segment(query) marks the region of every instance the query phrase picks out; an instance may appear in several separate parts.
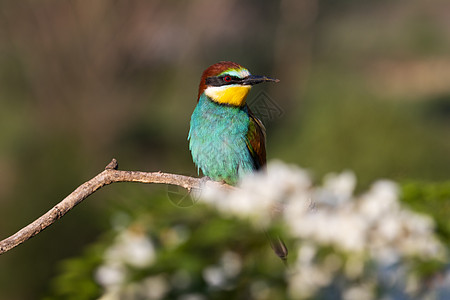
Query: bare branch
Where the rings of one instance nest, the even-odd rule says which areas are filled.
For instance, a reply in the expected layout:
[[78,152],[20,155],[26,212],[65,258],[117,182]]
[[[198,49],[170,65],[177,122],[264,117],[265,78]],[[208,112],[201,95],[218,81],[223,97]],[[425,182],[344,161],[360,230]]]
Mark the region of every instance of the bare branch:
[[[117,170],[118,164],[114,158],[107,166],[103,172],[81,185],[69,195],[46,213],[27,226],[23,228],[12,236],[0,241],[0,255],[19,245],[37,234],[52,224],[63,216],[74,207],[103,186],[118,182],[127,182],[154,183],[176,185],[184,188],[190,191],[192,189],[199,189],[205,182],[203,179],[180,175],[158,172],[123,171]],[[217,182],[210,182],[221,186],[227,186],[228,185]]]

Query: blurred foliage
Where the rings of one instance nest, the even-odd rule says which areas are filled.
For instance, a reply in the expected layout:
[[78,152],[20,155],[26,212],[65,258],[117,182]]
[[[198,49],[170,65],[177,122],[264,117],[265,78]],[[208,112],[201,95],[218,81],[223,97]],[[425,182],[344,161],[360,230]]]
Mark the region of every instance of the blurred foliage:
[[437,225],[437,231],[442,240],[446,245],[450,245],[450,220],[448,217],[450,214],[450,182],[437,183],[427,183],[411,182],[403,184],[403,197],[402,201],[408,204],[414,210],[427,214],[432,215]]
[[[450,162],[450,129],[445,118],[438,118],[435,107],[439,105],[444,108],[446,104],[430,103],[416,103],[410,104],[384,101],[363,88],[363,83],[356,75],[341,74],[328,68],[318,67],[311,74],[312,78],[317,78],[305,92],[302,108],[297,117],[288,125],[299,129],[297,133],[291,137],[290,141],[295,147],[287,146],[281,143],[282,139],[287,139],[286,135],[276,135],[271,139],[275,139],[274,150],[269,153],[281,153],[280,156],[295,162],[301,161],[302,165],[310,168],[320,176],[332,170],[352,169],[361,177],[360,184],[366,185],[376,178],[382,177],[402,180],[406,178],[435,179],[447,179]],[[444,114],[444,110],[439,109],[439,114]]]
[[[358,1],[351,0],[327,1],[239,1],[215,2],[200,0],[190,2],[133,0],[129,1],[0,1],[0,168],[0,236],[6,237],[36,218],[62,199],[81,183],[99,172],[115,156],[123,169],[160,170],[195,175],[186,141],[190,114],[194,107],[200,74],[207,66],[220,60],[235,60],[254,72],[282,79],[278,85],[254,88],[248,99],[264,89],[283,111],[282,117],[267,120],[269,158],[288,160],[310,169],[318,175],[345,169],[354,169],[363,187],[380,176],[402,181],[447,181],[450,167],[450,126],[448,112],[450,89],[450,30],[448,25],[450,5],[444,0]],[[9,271],[0,273],[0,299],[26,299],[39,297],[45,290],[59,260],[82,253],[84,246],[96,240],[108,228],[106,212],[116,197],[117,187],[108,187],[88,200],[52,227],[24,245],[0,257],[0,269]],[[442,210],[436,209],[429,214],[439,214]]]
[[[103,237],[85,249],[82,255],[59,262],[59,274],[52,280],[51,289],[44,299],[94,299],[102,295],[107,299],[195,299],[297,299],[290,294],[296,281],[304,286],[313,285],[320,275],[313,273],[325,270],[332,279],[315,293],[314,299],[336,299],[351,291],[354,286],[379,297],[386,296],[401,299],[417,292],[401,285],[403,279],[409,288],[418,289],[420,293],[428,294],[428,289],[433,287],[436,274],[445,268],[442,261],[413,256],[392,265],[387,258],[385,262],[376,262],[369,259],[372,254],[347,252],[341,248],[329,246],[317,248],[309,280],[305,278],[295,279],[298,255],[307,257],[305,249],[313,246],[315,241],[306,239],[299,244],[291,240],[287,240],[290,251],[287,268],[272,251],[264,233],[253,228],[248,222],[230,215],[226,217],[218,211],[199,203],[189,207],[176,206],[165,193],[155,193],[149,198],[147,189],[143,187],[124,186],[117,191],[114,202],[110,209],[111,229],[103,233]],[[436,213],[435,205],[450,198],[449,184],[425,184],[415,183],[404,185],[402,195],[403,202],[424,213]],[[116,248],[117,238],[125,233],[145,237],[155,248],[155,256],[148,263],[143,260],[137,264],[130,259],[127,249]],[[112,263],[110,267],[116,264],[124,264],[126,268],[118,270],[126,277],[112,288],[100,283],[110,276],[100,275],[99,269]],[[448,211],[444,208],[436,220],[438,224],[437,234],[444,242],[448,242],[448,219],[444,217]],[[423,290],[412,284],[411,280],[418,280]],[[396,278],[406,271],[408,279]],[[108,263],[111,253],[115,253],[114,260]],[[133,242],[129,240],[124,246],[130,247]]]
[[[142,233],[152,241],[156,248],[156,259],[148,265],[134,266],[128,265],[126,283],[120,291],[119,299],[150,299],[145,290],[133,292],[133,282],[135,289],[144,279],[162,275],[171,287],[167,287],[167,293],[162,295],[164,299],[181,299],[180,296],[207,292],[211,299],[247,299],[254,298],[254,293],[263,293],[250,283],[259,282],[268,294],[266,299],[282,299],[286,297],[286,288],[283,274],[285,267],[278,257],[274,255],[263,231],[256,232],[248,223],[234,219],[221,218],[211,209],[201,205],[182,208],[174,205],[164,193],[156,193],[150,199],[147,192],[144,188],[128,187],[120,190],[111,218],[113,230],[105,234],[106,238],[87,248],[82,256],[65,261],[60,264],[60,274],[53,280],[51,293],[44,299],[93,299],[104,292],[103,288],[98,284],[99,280],[96,272],[106,257],[105,250],[113,245],[111,237],[127,231]],[[222,257],[225,252],[231,252],[240,257],[237,268],[238,276],[226,284],[230,287],[223,289],[223,283],[215,289],[206,279],[205,268],[219,265]]]

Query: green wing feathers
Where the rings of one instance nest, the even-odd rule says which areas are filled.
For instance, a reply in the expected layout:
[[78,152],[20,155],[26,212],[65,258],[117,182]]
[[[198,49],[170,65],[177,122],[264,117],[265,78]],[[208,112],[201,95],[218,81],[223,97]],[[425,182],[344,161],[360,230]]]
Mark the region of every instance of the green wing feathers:
[[259,169],[266,164],[266,151],[265,147],[266,139],[265,128],[261,121],[255,117],[249,109],[249,115],[250,119],[247,137],[247,147],[253,159],[255,165],[255,169]]
[[[261,121],[255,117],[249,109],[249,114],[250,120],[247,137],[247,147],[254,161],[255,169],[258,169],[262,167],[266,164],[266,154],[265,143],[266,141],[265,128]],[[288,249],[282,239],[278,236],[274,237],[267,233],[271,246],[275,253],[281,260],[287,264]]]

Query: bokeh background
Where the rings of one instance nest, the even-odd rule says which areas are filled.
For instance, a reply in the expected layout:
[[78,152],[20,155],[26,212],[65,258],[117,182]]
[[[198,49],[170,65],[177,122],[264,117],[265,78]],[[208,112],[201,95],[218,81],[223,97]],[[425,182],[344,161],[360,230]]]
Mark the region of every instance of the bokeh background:
[[[244,65],[253,73],[280,78],[280,84],[255,86],[248,98],[258,106],[257,95],[266,95],[278,110],[278,114],[266,118],[268,159],[276,158],[308,168],[318,178],[330,171],[354,170],[362,188],[377,178],[390,178],[402,183],[417,182],[443,182],[450,177],[450,2],[443,0],[415,0],[383,1],[368,0],[194,1],[61,1],[57,0],[25,1],[1,0],[0,6],[0,238],[7,237],[45,212],[85,181],[100,172],[113,157],[117,158],[121,169],[174,172],[189,175],[197,175],[188,150],[187,137],[190,115],[195,105],[200,75],[207,66],[221,60],[232,60]],[[133,202],[133,197],[126,194],[136,188],[151,201],[153,193],[164,194],[168,187],[118,184],[99,191],[51,227],[23,245],[0,257],[0,299],[35,299],[49,293],[51,280],[58,272],[61,260],[81,254],[86,246],[95,241],[110,227],[110,218],[118,202]],[[191,212],[180,209],[180,216]]]

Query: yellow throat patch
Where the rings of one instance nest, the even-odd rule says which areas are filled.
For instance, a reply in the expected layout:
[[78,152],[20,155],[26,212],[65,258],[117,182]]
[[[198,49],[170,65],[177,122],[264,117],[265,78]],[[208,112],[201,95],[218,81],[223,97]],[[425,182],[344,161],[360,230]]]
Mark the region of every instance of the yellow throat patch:
[[251,85],[243,85],[245,86],[237,85],[230,85],[226,86],[213,87],[211,86],[205,90],[205,94],[214,101],[221,104],[225,104],[235,106],[240,106],[244,105],[247,96],[251,88]]

